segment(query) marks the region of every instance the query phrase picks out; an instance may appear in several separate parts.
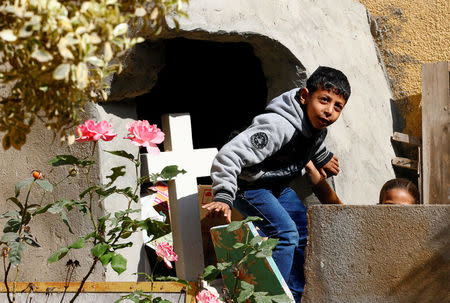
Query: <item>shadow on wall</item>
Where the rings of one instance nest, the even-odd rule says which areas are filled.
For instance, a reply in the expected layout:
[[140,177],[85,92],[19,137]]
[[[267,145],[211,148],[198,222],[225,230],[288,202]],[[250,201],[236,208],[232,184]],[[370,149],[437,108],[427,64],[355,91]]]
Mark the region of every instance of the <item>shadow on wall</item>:
[[390,289],[390,294],[394,296],[398,294],[402,294],[398,302],[402,303],[417,302],[449,302],[448,292],[450,288],[450,225],[439,232],[429,243],[430,247],[435,249],[434,254],[424,263],[415,267],[395,285]]

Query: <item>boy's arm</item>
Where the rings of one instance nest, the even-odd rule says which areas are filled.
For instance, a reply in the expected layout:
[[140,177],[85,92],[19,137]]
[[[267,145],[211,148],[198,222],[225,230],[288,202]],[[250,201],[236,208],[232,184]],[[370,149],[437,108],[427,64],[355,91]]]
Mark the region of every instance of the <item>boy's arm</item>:
[[329,184],[325,180],[326,176],[319,172],[311,161],[309,161],[305,168],[306,173],[309,179],[314,193],[321,203],[326,204],[343,204]]
[[315,167],[317,167],[320,171],[325,177],[333,175],[337,175],[339,172],[339,164],[338,159],[332,152],[328,151],[323,141],[322,143],[318,148],[313,156],[312,161]]
[[291,139],[295,131],[294,127],[285,119],[276,114],[270,113],[255,117],[251,126],[224,145],[215,158],[211,170],[211,176],[213,183],[212,187],[215,201],[202,207],[212,211],[219,211],[225,214],[224,210],[228,210],[224,205],[231,209],[237,189],[237,179],[243,168],[257,164],[277,151],[286,143]]

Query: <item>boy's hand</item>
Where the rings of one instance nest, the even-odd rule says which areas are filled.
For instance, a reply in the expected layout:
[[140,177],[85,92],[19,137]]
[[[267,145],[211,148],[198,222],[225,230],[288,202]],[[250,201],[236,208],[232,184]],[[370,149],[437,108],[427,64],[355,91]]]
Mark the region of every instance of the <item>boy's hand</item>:
[[320,167],[320,172],[325,178],[329,175],[337,175],[339,172],[339,165],[338,158],[334,155],[331,160],[327,163],[321,168]]
[[206,209],[211,212],[212,211],[216,213],[216,214],[221,213],[223,213],[223,215],[226,219],[227,223],[231,223],[231,210],[229,205],[225,203],[221,202],[217,202],[213,201],[213,202],[206,204],[201,207],[204,209]]
[[326,176],[323,176],[317,169],[314,165],[312,161],[310,161],[306,164],[305,168],[306,174],[308,177],[312,186],[317,185],[321,180],[325,179]]

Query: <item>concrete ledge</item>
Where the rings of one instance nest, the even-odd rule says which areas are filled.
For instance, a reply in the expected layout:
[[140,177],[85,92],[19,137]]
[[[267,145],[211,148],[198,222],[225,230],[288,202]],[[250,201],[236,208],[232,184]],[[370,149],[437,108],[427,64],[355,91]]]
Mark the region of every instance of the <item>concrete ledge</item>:
[[308,229],[309,235],[305,268],[306,286],[302,302],[384,302],[450,302],[450,205],[389,206],[385,205],[357,206],[316,206],[308,208]]

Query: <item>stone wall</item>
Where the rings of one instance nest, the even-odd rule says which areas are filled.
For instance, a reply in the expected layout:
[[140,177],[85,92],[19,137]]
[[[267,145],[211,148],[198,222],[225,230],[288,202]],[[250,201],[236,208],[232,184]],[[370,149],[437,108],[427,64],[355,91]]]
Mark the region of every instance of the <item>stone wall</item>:
[[393,0],[358,0],[366,6],[371,15],[371,30],[386,66],[396,105],[404,117],[397,130],[419,137],[421,136],[421,128],[422,64],[430,62],[450,61],[450,10],[450,4],[448,0],[425,1]]
[[306,286],[302,302],[328,303],[333,302],[387,303],[392,302],[400,303],[415,302],[449,302],[450,276],[450,206],[446,205],[436,206],[397,206],[379,205],[377,206],[311,206],[308,211],[308,244],[305,268]]

